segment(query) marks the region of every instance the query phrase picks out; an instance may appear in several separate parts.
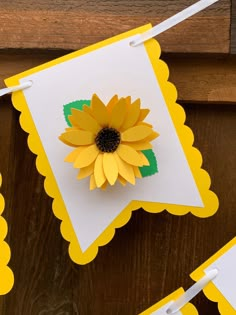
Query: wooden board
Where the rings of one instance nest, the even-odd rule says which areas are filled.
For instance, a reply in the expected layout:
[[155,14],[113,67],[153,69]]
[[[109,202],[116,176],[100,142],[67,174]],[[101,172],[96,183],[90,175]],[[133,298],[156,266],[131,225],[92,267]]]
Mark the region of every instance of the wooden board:
[[[11,106],[9,99],[0,100],[0,170],[3,175],[3,191],[6,201],[5,217],[9,223],[9,232],[7,240],[12,249],[11,267],[15,273],[15,286],[8,295],[0,298],[0,315],[34,315],[38,314],[53,315],[65,314],[72,315],[136,315],[160,299],[182,286],[186,289],[193,283],[187,275],[235,236],[236,211],[234,211],[236,191],[235,178],[235,147],[236,117],[235,106],[231,105],[214,106],[205,104],[185,105],[187,116],[187,123],[195,132],[195,145],[203,152],[204,166],[210,173],[212,180],[212,189],[217,192],[220,199],[220,207],[218,213],[212,218],[200,219],[190,215],[178,217],[166,213],[158,214],[149,214],[138,210],[125,227],[117,231],[114,239],[106,246],[101,248],[97,257],[93,262],[85,266],[78,266],[72,263],[67,252],[68,245],[62,238],[59,230],[60,222],[54,216],[51,209],[51,200],[45,193],[43,187],[43,178],[37,172],[35,166],[35,157],[27,148],[27,136],[21,129],[18,121],[19,115]],[[201,314],[219,315],[216,304],[207,300],[202,294],[194,302]]]
[[231,52],[232,54],[236,54],[236,2],[233,0],[232,1],[232,7],[231,24]]
[[[162,58],[168,63],[170,70],[170,81],[174,83],[178,90],[178,100],[182,102],[194,103],[198,102],[225,103],[232,103],[236,104],[236,57],[227,57],[223,58],[215,57],[209,57],[193,56],[191,57],[183,56],[163,55]],[[0,54],[0,88],[4,87],[3,80],[6,78],[43,63],[58,57],[67,52],[57,52],[53,51],[47,52],[32,51],[16,52],[2,51]]]
[[[104,0],[100,1],[94,0],[89,1],[77,0],[55,0],[51,1],[45,0],[15,0],[11,1],[0,1],[0,15],[1,19],[0,36],[0,49],[7,48],[30,48],[59,49],[78,49],[96,42],[150,22],[155,25],[183,9],[189,5],[196,2],[195,0],[134,0],[130,1],[118,0]],[[158,38],[164,52],[190,52],[213,53],[228,53],[230,50],[230,40],[229,36],[230,28],[230,9],[231,5],[230,0],[221,0],[204,11],[159,36]]]

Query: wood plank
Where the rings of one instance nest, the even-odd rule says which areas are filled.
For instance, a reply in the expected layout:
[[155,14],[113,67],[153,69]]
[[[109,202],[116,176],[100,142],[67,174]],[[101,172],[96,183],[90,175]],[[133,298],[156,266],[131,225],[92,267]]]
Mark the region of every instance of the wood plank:
[[[170,81],[174,83],[178,90],[178,101],[183,102],[194,103],[198,102],[227,103],[236,103],[236,56],[222,58],[216,57],[187,56],[183,55],[179,56],[167,55],[163,55],[162,58],[168,63],[170,70]],[[61,51],[50,51],[46,52],[34,51],[15,52],[3,51],[0,54],[0,88],[4,86],[3,81],[6,78],[35,66],[43,63],[58,57],[65,53]]]
[[231,52],[232,54],[236,54],[236,2],[233,0],[232,1],[232,6],[231,23]]
[[[181,0],[177,1],[167,0],[142,0],[126,1],[120,0],[116,1],[112,0],[93,1],[72,0],[68,1],[60,0],[49,1],[43,0],[38,1],[34,0],[27,1],[23,0],[17,1],[6,1],[0,2],[0,15],[1,19],[0,38],[0,49],[9,48],[34,48],[57,49],[78,49],[139,26],[150,22],[155,25],[191,4],[195,2],[194,0]],[[191,18],[172,29],[162,34],[158,38],[164,52],[181,52],[228,53],[230,45],[230,0],[222,0],[196,16]]]
[[[76,266],[69,258],[67,251],[68,244],[62,239],[59,229],[60,222],[53,215],[51,209],[51,200],[45,193],[43,187],[43,179],[37,172],[35,166],[35,156],[27,149],[27,136],[21,129],[18,121],[19,115],[10,105],[9,99],[4,101],[0,100],[0,166],[6,165],[6,154],[10,157],[8,170],[4,170],[4,180],[3,191],[7,204],[4,214],[8,215],[10,240],[12,255],[10,265],[15,273],[15,286],[10,294],[0,297],[1,315],[17,314],[39,314],[52,315],[65,314],[74,315],[78,314],[89,315],[136,315],[160,299],[182,286],[186,288],[193,283],[188,274],[235,236],[236,211],[232,211],[236,202],[235,167],[235,156],[231,153],[236,144],[235,108],[233,105],[217,106],[194,104],[185,106],[187,117],[187,123],[195,132],[195,145],[202,150],[204,165],[212,177],[212,189],[217,192],[220,199],[220,209],[214,217],[204,220],[190,215],[179,217],[165,213],[157,214],[150,214],[140,211],[134,213],[130,222],[123,229],[118,229],[112,242],[101,248],[96,259],[88,265]],[[200,314],[219,315],[216,304],[207,300],[202,294],[194,302]],[[9,118],[5,112],[6,108],[10,110],[12,118],[12,129],[9,139],[8,126],[1,124]]]

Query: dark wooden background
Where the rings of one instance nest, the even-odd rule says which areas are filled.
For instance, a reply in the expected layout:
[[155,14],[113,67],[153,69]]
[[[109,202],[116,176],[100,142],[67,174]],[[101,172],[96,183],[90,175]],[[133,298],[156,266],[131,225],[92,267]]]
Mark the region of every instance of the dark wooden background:
[[[187,123],[195,133],[195,146],[201,150],[204,160],[203,167],[207,169],[212,179],[212,189],[219,195],[220,207],[216,215],[207,219],[200,219],[190,215],[179,217],[164,212],[160,214],[148,214],[141,210],[134,213],[129,223],[117,231],[113,240],[99,251],[97,258],[87,266],[78,266],[71,261],[67,252],[68,245],[60,235],[60,224],[51,211],[51,200],[43,190],[43,178],[36,172],[35,157],[27,148],[27,137],[18,124],[19,114],[12,108],[9,96],[0,99],[0,171],[3,176],[2,192],[7,200],[4,215],[9,225],[7,240],[11,247],[12,257],[9,265],[15,272],[15,286],[8,295],[0,297],[0,315],[136,315],[181,286],[186,289],[193,283],[189,276],[191,272],[236,235],[236,190],[235,181],[236,167],[236,55],[236,4],[234,0],[220,0],[217,4],[159,37],[164,53],[162,58],[170,65],[171,81],[175,83],[179,92],[179,100],[184,106],[187,116]],[[21,71],[64,54],[73,49],[79,48],[150,21],[154,24],[179,11],[194,1],[134,0],[79,1],[45,0],[0,1],[0,87],[4,87],[3,79]],[[209,301],[201,294],[193,301],[201,314],[218,315],[217,305]]]

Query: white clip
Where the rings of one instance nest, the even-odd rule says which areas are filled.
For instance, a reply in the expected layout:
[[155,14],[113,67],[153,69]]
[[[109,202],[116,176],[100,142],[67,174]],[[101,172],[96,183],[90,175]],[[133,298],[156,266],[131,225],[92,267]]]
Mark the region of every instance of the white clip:
[[4,95],[9,94],[16,91],[23,90],[32,86],[33,82],[32,81],[28,81],[26,82],[25,82],[17,86],[10,87],[8,88],[4,88],[0,90],[0,97]]
[[197,282],[191,287],[182,295],[175,301],[169,307],[166,312],[166,314],[174,314],[181,310],[187,303],[191,300],[200,292],[204,289],[206,285],[210,282],[218,275],[219,271],[216,269],[212,269],[212,270],[206,273],[206,275]]
[[167,30],[183,21],[192,16],[203,10],[209,6],[215,3],[220,0],[201,0],[196,3],[188,7],[182,11],[162,22],[156,26],[147,31],[142,34],[136,39],[130,42],[130,46],[134,47],[154,37]]

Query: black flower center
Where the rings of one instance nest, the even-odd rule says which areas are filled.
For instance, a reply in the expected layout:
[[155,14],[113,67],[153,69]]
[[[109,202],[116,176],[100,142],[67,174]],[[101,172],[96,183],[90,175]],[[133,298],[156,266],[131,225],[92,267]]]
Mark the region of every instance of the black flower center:
[[120,132],[113,128],[105,127],[99,131],[95,139],[95,142],[98,148],[101,152],[106,152],[110,153],[116,151],[116,150],[120,143]]

